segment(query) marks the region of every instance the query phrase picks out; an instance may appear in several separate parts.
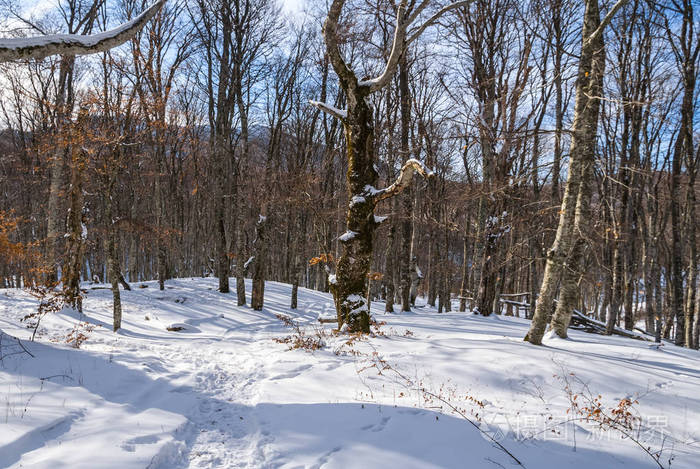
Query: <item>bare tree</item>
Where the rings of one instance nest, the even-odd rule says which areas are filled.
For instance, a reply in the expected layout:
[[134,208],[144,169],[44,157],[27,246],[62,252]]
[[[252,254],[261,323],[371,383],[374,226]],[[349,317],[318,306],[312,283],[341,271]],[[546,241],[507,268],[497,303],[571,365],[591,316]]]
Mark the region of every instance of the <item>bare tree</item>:
[[331,289],[335,300],[339,327],[346,325],[350,331],[369,332],[370,315],[366,297],[366,282],[372,258],[374,232],[379,223],[375,217],[374,210],[379,201],[396,195],[407,187],[414,173],[429,176],[430,172],[419,160],[409,160],[404,164],[396,181],[386,189],[375,189],[378,177],[375,167],[373,113],[367,98],[370,94],[385,87],[396,72],[401,58],[407,47],[429,26],[448,11],[469,2],[454,3],[440,9],[418,27],[413,26],[431,2],[426,0],[417,4],[413,1],[403,0],[398,4],[394,34],[390,55],[381,74],[375,78],[360,80],[341,54],[338,31],[338,25],[345,0],[333,0],[323,30],[328,56],[347,98],[347,110],[340,110],[321,102],[311,102],[315,106],[341,120],[345,130],[348,169],[347,182],[350,201],[346,221],[347,231],[339,238],[342,244],[342,254],[338,262],[336,274],[331,281]]
[[[167,228],[164,198],[164,178],[166,158],[168,151],[173,151],[172,138],[174,132],[167,119],[171,97],[178,71],[191,54],[193,38],[190,27],[181,20],[179,12],[183,2],[171,1],[142,32],[136,34],[132,43],[133,80],[140,99],[139,103],[142,108],[142,116],[151,131],[145,134],[155,160],[154,195],[155,227],[157,238],[157,272],[160,290],[163,290],[167,275]],[[134,0],[124,0],[127,11],[133,9]]]
[[[547,261],[532,323],[525,340],[535,344],[540,344],[550,317],[555,331],[560,337],[565,337],[571,316],[578,287],[581,259],[585,242],[581,231],[588,222],[594,161],[599,109],[605,63],[603,32],[619,9],[623,6],[626,0],[618,0],[601,22],[598,0],[587,0],[582,33],[582,42],[576,86],[576,101],[571,143],[568,176],[555,240],[547,255]],[[561,294],[553,317],[552,313],[557,284],[561,280]]]
[[[694,189],[695,175],[694,167],[695,151],[693,140],[693,119],[695,108],[696,65],[700,50],[700,31],[695,30],[694,2],[690,0],[683,0],[667,7],[681,16],[680,33],[671,25],[668,18],[664,16],[667,36],[672,48],[680,74],[683,93],[680,111],[680,128],[673,149],[671,169],[671,228],[672,232],[670,281],[672,289],[671,296],[672,317],[676,320],[675,344],[691,347],[693,343],[692,333],[695,292],[697,279],[698,261],[695,228],[695,193]],[[683,303],[683,259],[684,241],[682,237],[682,222],[680,210],[681,198],[681,174],[684,160],[689,169],[688,204],[690,225],[689,240],[691,251],[688,280],[689,292],[687,304]]]

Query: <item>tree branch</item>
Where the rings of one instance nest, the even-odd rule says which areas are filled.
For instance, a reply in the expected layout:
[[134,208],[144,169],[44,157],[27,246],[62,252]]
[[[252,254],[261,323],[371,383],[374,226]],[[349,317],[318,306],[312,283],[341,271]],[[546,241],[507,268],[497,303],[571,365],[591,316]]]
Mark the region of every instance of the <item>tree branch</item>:
[[430,2],[430,0],[423,0],[417,8],[410,12],[407,22],[408,25],[412,24],[418,17],[422,12],[428,5]]
[[453,3],[444,7],[437,12],[417,29],[406,41],[406,46],[410,45],[414,41],[430,26],[436,22],[439,18],[447,12],[460,7],[467,6],[474,1],[472,0],[466,0]]
[[424,0],[406,19],[406,0],[401,0],[398,8],[393,41],[389,58],[380,76],[359,82],[360,86],[369,87],[371,92],[377,91],[387,85],[396,71],[400,58],[405,51],[408,45],[417,39],[424,31],[428,27],[433,24],[443,15],[447,12],[453,9],[470,4],[474,0],[466,0],[455,2],[444,7],[439,10],[423,24],[407,39],[406,37],[407,29],[417,18],[430,2],[430,0]]
[[334,70],[341,80],[348,85],[353,82],[357,81],[354,72],[348,66],[341,55],[338,43],[337,30],[338,23],[345,0],[333,0],[327,17],[323,26],[323,35],[326,46],[329,59]]
[[618,0],[616,4],[610,9],[595,31],[587,38],[585,38],[586,45],[590,44],[598,38],[603,32],[608,25],[609,25],[617,11],[623,7],[627,0]]
[[[399,60],[405,49],[405,45],[406,29],[409,23],[404,20],[406,5],[406,0],[401,0],[397,12],[396,22],[392,47],[389,58],[381,75],[375,78],[368,80],[363,80],[358,84],[361,86],[369,87],[372,92],[379,90],[388,84],[395,72],[398,66]],[[418,8],[424,8],[425,3]]]
[[159,0],[134,19],[111,30],[92,35],[66,34],[61,34],[23,38],[0,38],[0,63],[23,59],[42,59],[52,55],[71,55],[92,54],[106,51],[122,44],[131,39],[160,9],[167,0]]
[[347,118],[347,110],[341,110],[325,103],[313,100],[309,100],[310,104],[315,107],[326,113],[343,121]]
[[422,176],[427,179],[434,177],[434,173],[429,169],[420,161],[416,159],[409,159],[403,166],[400,171],[400,173],[395,182],[386,188],[377,191],[374,195],[376,202],[392,197],[399,194],[409,186],[415,173],[418,173]]

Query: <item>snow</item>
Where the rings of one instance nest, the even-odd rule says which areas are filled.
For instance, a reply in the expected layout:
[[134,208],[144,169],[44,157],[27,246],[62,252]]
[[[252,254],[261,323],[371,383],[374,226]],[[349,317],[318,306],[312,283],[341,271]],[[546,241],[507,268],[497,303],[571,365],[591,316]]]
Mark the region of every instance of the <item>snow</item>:
[[434,175],[434,171],[426,166],[423,162],[417,159],[413,158],[409,159],[404,165],[404,166],[408,164],[414,164],[420,166],[426,177],[433,177]]
[[350,230],[347,230],[347,231],[338,237],[338,239],[342,242],[346,242],[352,240],[358,233],[354,231]]
[[[571,331],[569,340],[548,337],[541,348],[522,341],[530,322],[514,317],[484,317],[458,312],[438,314],[420,299],[413,313],[383,314],[384,302],[372,301],[372,310],[385,335],[346,345],[346,338],[331,336],[332,324],[319,325],[318,318],[336,316],[331,295],[299,287],[299,310],[289,310],[291,286],[268,281],[263,311],[236,306],[235,294],[218,293],[216,277],[170,280],[162,292],[155,281],[122,293],[123,330],[111,333],[111,291],[85,284],[84,317],[69,309],[44,317],[35,343],[27,341],[31,331],[19,319],[36,308],[36,299],[19,290],[0,290],[0,373],[1,404],[4,408],[0,438],[0,467],[64,468],[182,468],[186,467],[265,468],[321,467],[328,468],[478,468],[519,467],[487,438],[495,438],[529,468],[648,468],[659,467],[638,446],[614,433],[602,433],[584,422],[565,423],[569,406],[561,379],[573,376],[608,404],[634,395],[646,428],[639,438],[656,451],[663,445],[662,464],[673,456],[673,468],[696,468],[700,450],[700,353],[667,344],[653,349],[643,341]],[[328,346],[311,354],[271,340],[291,334],[274,315],[286,314],[310,331],[321,329],[327,336]],[[98,326],[78,351],[66,345],[64,337],[81,319]],[[479,430],[438,400],[428,398],[418,386],[442,396],[476,422]],[[392,367],[379,373],[371,366],[374,355]],[[34,357],[27,356],[7,334],[19,337]],[[178,332],[166,331],[173,324],[186,328]]]
[[312,100],[310,100],[309,103],[314,106],[326,112],[329,112],[343,119],[347,118],[347,110],[342,110],[335,107],[326,103]]
[[389,218],[386,216],[382,216],[374,215],[374,219],[375,223],[379,224],[383,222]]
[[365,197],[358,195],[356,195],[352,197],[349,204],[349,206],[351,209],[354,205],[359,204],[365,203],[366,201]]
[[161,2],[157,2],[133,19],[120,25],[114,29],[90,35],[62,34],[46,35],[42,36],[18,38],[0,38],[0,50],[14,50],[28,48],[38,48],[57,43],[78,44],[87,47],[93,46],[101,41],[115,37],[132,27],[139,22],[145,17],[152,14],[153,10],[160,7]]
[[370,185],[365,185],[364,188],[364,193],[370,196],[375,196],[379,194],[383,193],[383,190],[377,189],[374,186]]
[[364,300],[365,299],[361,296],[356,294],[352,294],[347,297],[347,301],[350,302],[363,302]]

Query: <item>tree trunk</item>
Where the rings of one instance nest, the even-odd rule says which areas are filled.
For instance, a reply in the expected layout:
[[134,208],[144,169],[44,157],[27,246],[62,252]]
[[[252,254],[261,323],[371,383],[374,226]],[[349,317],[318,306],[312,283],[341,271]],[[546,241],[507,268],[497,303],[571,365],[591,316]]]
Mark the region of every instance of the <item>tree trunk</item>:
[[688,239],[690,254],[688,266],[687,291],[685,318],[686,322],[685,327],[685,342],[687,347],[697,349],[698,344],[694,337],[696,332],[695,325],[698,321],[698,316],[700,313],[695,307],[698,284],[698,257],[696,235],[696,226],[697,222],[696,215],[695,180],[695,173],[694,168],[689,167],[688,196],[687,211]]
[[344,123],[348,162],[347,183],[350,203],[346,218],[346,232],[340,238],[342,253],[338,262],[335,282],[330,285],[336,304],[339,328],[345,324],[350,332],[369,332],[370,317],[366,297],[366,283],[371,264],[374,231],[378,225],[374,218],[375,199],[371,193],[378,178],[374,165],[374,138],[373,117],[371,108],[365,99],[368,90],[357,88],[348,90],[348,108],[347,117]]
[[437,234],[434,226],[430,226],[430,249],[428,254],[429,258],[428,272],[429,277],[428,282],[428,297],[427,304],[432,307],[435,307],[435,303],[439,292],[439,260],[441,257],[440,248],[440,244],[437,239]]
[[[411,215],[413,210],[411,193],[409,192],[403,195],[403,209],[404,219],[401,226],[402,230],[402,239],[399,256],[399,262],[401,286],[402,311],[406,312],[410,311],[410,290],[411,286],[409,264],[410,266],[412,230]],[[401,129],[400,152],[403,162],[407,161],[410,157],[409,142],[410,112],[410,100],[408,80],[408,65],[406,61],[406,54],[403,54],[399,64],[399,70],[400,114]]]
[[[155,205],[157,234],[156,252],[157,271],[158,281],[160,291],[164,290],[164,284],[167,275],[166,268],[166,249],[165,245],[166,237],[166,229],[164,221],[165,214],[162,181],[164,170],[164,162],[165,154],[164,137],[161,135],[156,138],[157,166],[154,188]],[[160,133],[159,129],[156,133]]]
[[606,334],[611,335],[616,325],[620,312],[621,302],[623,287],[623,261],[621,241],[618,239],[614,240],[615,245],[613,257],[613,271],[612,286],[609,311],[607,316],[606,327]]
[[[385,312],[394,313],[395,281],[394,274],[395,268],[394,264],[395,252],[396,251],[395,247],[396,225],[393,221],[390,221],[389,232],[387,236],[386,259],[386,265],[383,279],[385,287]],[[392,208],[396,208],[396,200],[395,197],[392,201]]]
[[[580,217],[586,213],[592,184],[589,179],[594,161],[600,96],[605,57],[602,31],[594,34],[601,24],[597,0],[587,0],[582,35],[582,45],[576,87],[576,100],[573,124],[568,175],[560,212],[560,217],[555,239],[551,248],[547,254],[547,261],[533,319],[525,340],[540,345],[551,314],[557,283],[561,277],[563,289],[562,302],[558,303],[556,315],[556,332],[565,338],[572,311],[572,302],[575,298],[575,290],[578,279],[576,269],[571,269],[566,265],[572,262],[578,267],[579,258],[569,258],[578,240],[578,231],[589,221]],[[580,255],[583,247],[578,247],[573,254]],[[580,188],[585,189],[579,198]]]
[[463,236],[463,250],[462,275],[462,279],[460,289],[460,295],[459,312],[466,312],[466,298],[468,295],[468,239],[466,232],[469,226],[469,219],[467,219],[465,229],[465,233]]
[[81,154],[78,145],[72,145],[71,174],[69,197],[69,208],[67,242],[67,257],[64,269],[63,287],[66,298],[70,305],[82,313],[82,299],[80,287],[81,272],[87,234],[83,212],[84,201],[83,190],[83,177],[87,163]]
[[300,276],[300,256],[298,252],[298,246],[294,253],[294,258],[292,268],[292,290],[291,295],[290,308],[294,310],[298,308],[298,291]]
[[67,149],[66,145],[59,143],[65,139],[63,133],[67,131],[68,118],[73,100],[73,75],[74,57],[62,57],[59,72],[59,80],[55,106],[56,110],[56,127],[54,133],[57,143],[51,162],[51,174],[47,216],[47,246],[46,253],[47,283],[52,284],[58,281],[57,268],[60,262],[57,256],[58,245],[61,241],[61,236],[64,231],[65,213],[62,209],[62,191],[64,183],[64,172]]
[[675,345],[685,345],[685,323],[683,307],[683,278],[682,274],[683,262],[683,242],[681,238],[680,192],[683,139],[683,128],[680,133],[677,139],[672,162],[671,187],[670,201],[672,242],[671,247],[671,270],[670,274],[671,294],[671,308],[672,312],[671,321],[676,321],[676,332],[674,340]]
[[115,176],[110,175],[110,179],[105,196],[105,217],[107,225],[106,229],[107,235],[107,260],[113,298],[113,332],[121,328],[122,314],[121,301],[119,287],[121,276],[119,265],[117,249],[117,235],[113,220],[113,212],[112,194]]
[[441,290],[441,298],[440,303],[444,305],[444,312],[451,312],[452,309],[451,304],[451,274],[449,262],[449,229],[447,216],[447,212],[446,208],[444,212],[445,214],[444,219],[445,223],[444,228],[444,252],[442,264],[442,269],[443,273],[442,277],[443,281],[443,287]]
[[[686,326],[691,323],[685,317],[683,298],[683,260],[684,244],[681,238],[680,190],[681,182],[681,172],[684,158],[686,160],[691,178],[694,178],[690,170],[693,165],[695,148],[693,138],[693,125],[696,78],[695,67],[700,49],[696,44],[697,39],[693,25],[695,21],[693,10],[693,2],[685,1],[678,7],[683,16],[683,22],[678,36],[680,43],[676,47],[678,62],[682,77],[683,93],[680,112],[681,116],[680,129],[674,147],[671,168],[671,192],[670,196],[672,241],[671,250],[671,271],[670,280],[672,287],[671,298],[672,320],[676,320],[676,332],[674,340],[676,344],[690,346],[687,339],[693,334],[686,334]],[[690,265],[694,265],[697,259],[691,259]],[[696,272],[688,274],[694,277]],[[694,191],[694,186],[689,188]]]
[[[236,222],[236,267],[237,305],[242,306],[246,304],[244,246],[243,232],[244,228],[244,223],[239,192],[236,187],[234,195],[234,215]],[[247,108],[243,107],[243,98],[240,92],[237,98],[241,116],[241,131],[242,153],[237,162],[238,167],[234,171],[234,184],[238,184],[240,173],[241,175],[241,165],[247,162],[249,149],[248,134],[248,121]]]
[[265,274],[266,263],[268,244],[268,237],[267,228],[268,222],[266,217],[261,214],[256,224],[256,237],[254,243],[254,253],[252,281],[251,306],[253,310],[262,310],[264,302]]

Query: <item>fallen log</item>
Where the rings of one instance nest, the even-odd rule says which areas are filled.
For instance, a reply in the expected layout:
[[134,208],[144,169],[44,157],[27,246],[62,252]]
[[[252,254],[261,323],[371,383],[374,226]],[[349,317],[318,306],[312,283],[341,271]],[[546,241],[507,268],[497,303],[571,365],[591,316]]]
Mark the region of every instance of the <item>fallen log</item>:
[[[600,321],[590,318],[577,310],[574,310],[573,313],[570,326],[572,329],[581,330],[585,332],[594,333],[602,335],[606,335],[606,324]],[[643,333],[636,333],[615,327],[611,334],[634,339],[652,342],[655,340],[645,336]]]

